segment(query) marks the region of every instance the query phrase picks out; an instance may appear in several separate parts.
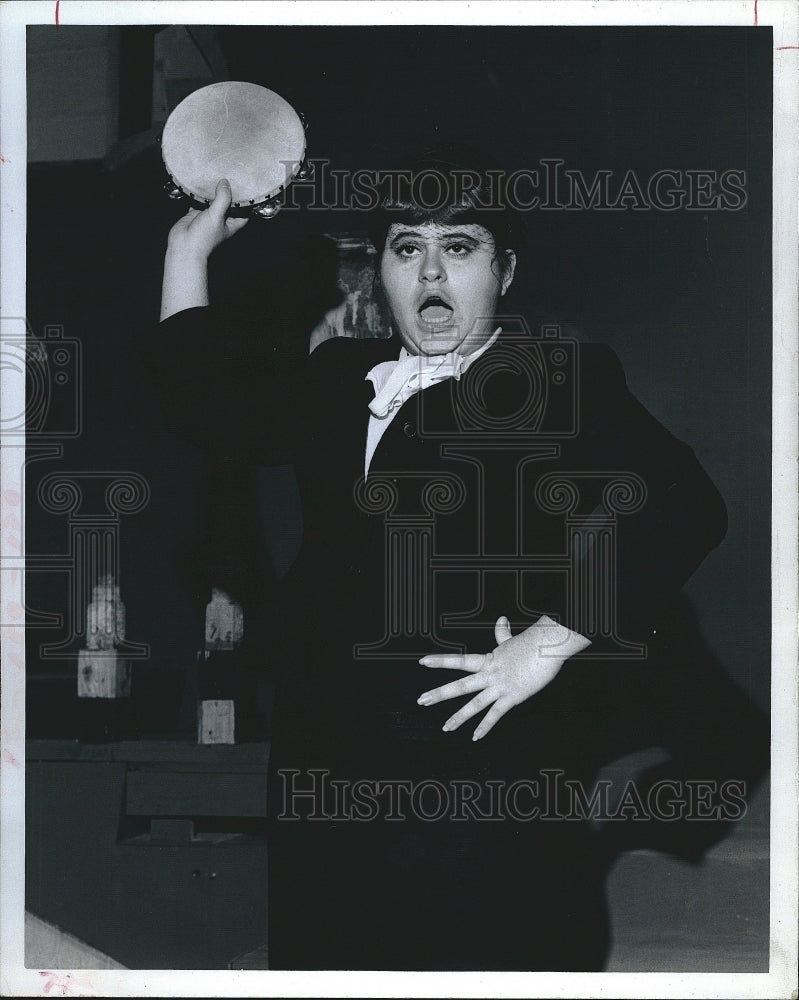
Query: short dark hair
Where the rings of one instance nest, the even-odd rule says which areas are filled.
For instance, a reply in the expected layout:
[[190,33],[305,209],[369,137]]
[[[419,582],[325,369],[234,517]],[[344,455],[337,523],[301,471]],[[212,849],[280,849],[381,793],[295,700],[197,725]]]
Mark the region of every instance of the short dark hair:
[[457,225],[477,224],[488,230],[494,238],[498,263],[503,270],[507,267],[508,252],[517,250],[524,240],[525,228],[521,216],[507,204],[504,194],[504,172],[496,167],[489,167],[484,156],[465,146],[449,145],[426,151],[414,161],[409,169],[384,172],[380,182],[378,207],[369,214],[367,225],[370,236],[378,254],[382,254],[389,228],[393,223]]

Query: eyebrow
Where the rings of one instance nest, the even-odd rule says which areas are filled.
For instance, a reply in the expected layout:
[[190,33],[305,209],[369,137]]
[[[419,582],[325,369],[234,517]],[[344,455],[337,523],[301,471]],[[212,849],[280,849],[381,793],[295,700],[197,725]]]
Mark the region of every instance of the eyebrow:
[[[457,229],[448,232],[440,237],[434,238],[438,242],[448,242],[456,239],[462,242],[468,242],[474,245],[479,245],[482,241],[464,230]],[[390,244],[392,247],[398,242],[407,238],[416,238],[424,241],[430,238],[415,230],[408,229],[406,230],[401,230],[391,239]]]

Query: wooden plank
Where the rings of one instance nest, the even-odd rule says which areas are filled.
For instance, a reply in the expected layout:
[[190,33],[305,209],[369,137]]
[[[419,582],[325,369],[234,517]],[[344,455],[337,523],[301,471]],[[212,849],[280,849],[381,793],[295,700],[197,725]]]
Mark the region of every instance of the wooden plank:
[[26,760],[31,761],[67,761],[71,760],[112,762],[124,762],[172,765],[183,764],[187,766],[205,768],[215,766],[228,767],[251,766],[264,771],[268,762],[270,742],[265,742],[227,745],[201,745],[191,738],[181,739],[158,740],[150,739],[117,743],[90,745],[81,744],[74,740],[33,739],[26,741]]
[[266,817],[266,776],[261,773],[201,773],[148,770],[130,770],[127,775],[125,805],[127,815],[192,817],[211,816]]
[[131,693],[131,665],[129,661],[119,658],[116,650],[81,650],[79,654],[77,680],[79,698],[102,698],[107,699],[129,697]]
[[150,841],[166,843],[190,843],[195,838],[194,821],[188,818],[178,817],[152,817],[150,825]]
[[235,740],[235,716],[234,701],[229,699],[198,701],[198,743],[205,745],[224,744],[233,744]]

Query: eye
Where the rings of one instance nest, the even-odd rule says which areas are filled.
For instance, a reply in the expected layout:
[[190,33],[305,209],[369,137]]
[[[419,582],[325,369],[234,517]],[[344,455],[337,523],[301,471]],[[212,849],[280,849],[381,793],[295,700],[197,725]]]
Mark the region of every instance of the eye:
[[394,247],[394,251],[401,259],[409,259],[417,255],[420,251],[419,247],[412,243],[402,243]]
[[466,257],[470,253],[472,248],[464,243],[454,242],[447,245],[447,253],[451,256],[458,258]]

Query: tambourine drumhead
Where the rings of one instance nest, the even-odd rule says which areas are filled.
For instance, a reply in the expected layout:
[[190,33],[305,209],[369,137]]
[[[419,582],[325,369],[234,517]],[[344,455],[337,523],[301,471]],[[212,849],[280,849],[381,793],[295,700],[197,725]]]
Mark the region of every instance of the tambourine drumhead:
[[231,81],[212,84],[190,94],[172,112],[165,125],[162,138],[162,154],[166,168],[175,184],[186,194],[199,202],[209,202],[213,199],[217,183],[223,177],[230,181],[233,196],[232,206],[238,208],[258,205],[279,193],[298,171],[305,155],[305,130],[301,120],[290,104],[273,91],[251,83]]

